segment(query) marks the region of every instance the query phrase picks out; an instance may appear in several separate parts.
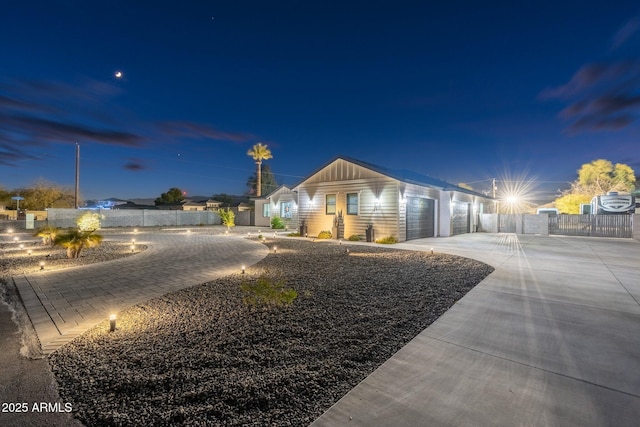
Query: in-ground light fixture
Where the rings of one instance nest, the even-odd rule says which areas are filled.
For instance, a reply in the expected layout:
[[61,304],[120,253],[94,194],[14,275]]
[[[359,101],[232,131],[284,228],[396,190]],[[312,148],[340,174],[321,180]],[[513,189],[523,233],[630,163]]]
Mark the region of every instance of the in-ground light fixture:
[[116,314],[111,314],[109,318],[110,322],[110,332],[114,332],[116,328]]

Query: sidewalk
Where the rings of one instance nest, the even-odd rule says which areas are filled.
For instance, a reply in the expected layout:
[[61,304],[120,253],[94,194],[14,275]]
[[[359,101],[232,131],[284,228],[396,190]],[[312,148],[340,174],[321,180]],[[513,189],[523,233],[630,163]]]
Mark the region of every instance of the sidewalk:
[[129,242],[134,237],[137,244],[147,245],[148,249],[131,257],[74,268],[52,271],[45,270],[32,275],[13,278],[38,336],[44,354],[49,354],[78,335],[123,309],[173,291],[207,282],[241,270],[242,265],[250,266],[261,260],[268,252],[266,247],[236,235],[214,235],[209,233],[189,232],[185,230],[169,232],[163,231],[118,234],[109,234],[109,240]]
[[640,242],[623,239],[524,236],[479,233],[443,239],[425,239],[397,245],[412,250],[431,250],[474,258],[493,265],[496,270],[434,323],[357,386],[311,425],[316,426],[602,426],[636,426],[640,417]]

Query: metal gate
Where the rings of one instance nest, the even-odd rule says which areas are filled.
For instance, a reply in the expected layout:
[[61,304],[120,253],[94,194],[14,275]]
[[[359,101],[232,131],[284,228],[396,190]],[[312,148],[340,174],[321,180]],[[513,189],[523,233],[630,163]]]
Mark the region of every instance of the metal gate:
[[522,217],[520,215],[512,214],[498,214],[498,232],[503,233],[516,233],[516,221],[518,217]]
[[613,237],[628,238],[632,237],[633,223],[633,215],[624,214],[616,215],[571,215],[564,214],[555,216],[549,216],[549,235],[556,235],[580,236],[603,237]]
[[452,221],[453,235],[469,233],[470,223],[470,204],[461,202],[453,202],[452,211]]

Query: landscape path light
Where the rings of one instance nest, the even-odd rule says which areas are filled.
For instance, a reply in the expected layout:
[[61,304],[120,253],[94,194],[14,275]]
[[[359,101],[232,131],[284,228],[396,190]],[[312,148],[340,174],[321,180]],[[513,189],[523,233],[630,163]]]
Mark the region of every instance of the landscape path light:
[[273,247],[274,253],[275,255],[277,252],[277,246],[275,246]]
[[242,274],[245,274],[245,267],[246,269],[245,265],[242,265]]
[[132,254],[135,250],[135,245],[132,244],[130,247],[131,249]]
[[32,255],[32,251],[30,248],[27,252],[28,255]]
[[20,244],[19,247],[20,249],[24,249],[24,244]]
[[19,237],[17,236],[16,235],[13,239],[15,243],[16,241],[16,244],[19,240]]
[[434,253],[434,248],[432,248],[430,250],[432,256]]
[[44,261],[40,261],[39,266],[40,266],[40,270],[44,270],[44,265],[45,265]]
[[114,332],[116,328],[116,314],[111,314],[109,318],[110,322],[110,332]]

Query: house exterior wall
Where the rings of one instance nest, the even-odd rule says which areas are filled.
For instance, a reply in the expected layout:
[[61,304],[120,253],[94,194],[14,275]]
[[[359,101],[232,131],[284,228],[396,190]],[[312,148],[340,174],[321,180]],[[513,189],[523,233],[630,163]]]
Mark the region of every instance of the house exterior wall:
[[[345,226],[344,237],[347,238],[352,235],[364,236],[368,225],[372,223],[377,237],[392,235],[399,238],[398,215],[400,204],[398,189],[398,181],[376,172],[341,159],[337,160],[314,174],[297,187],[299,204],[299,222],[304,221],[310,236],[314,236],[323,231],[331,231],[336,214],[342,211]],[[347,213],[347,194],[358,194],[358,212],[354,215]],[[327,214],[326,195],[336,195],[335,213]]]
[[[263,198],[255,199],[255,225],[270,227],[271,223],[271,218],[278,216],[282,219],[288,229],[297,229],[298,225],[298,194],[287,187],[283,186]],[[264,206],[269,204],[269,216],[264,216]],[[283,212],[283,206],[289,206],[289,212]]]

